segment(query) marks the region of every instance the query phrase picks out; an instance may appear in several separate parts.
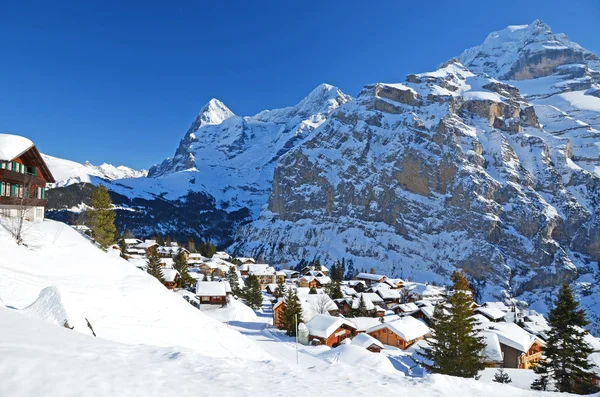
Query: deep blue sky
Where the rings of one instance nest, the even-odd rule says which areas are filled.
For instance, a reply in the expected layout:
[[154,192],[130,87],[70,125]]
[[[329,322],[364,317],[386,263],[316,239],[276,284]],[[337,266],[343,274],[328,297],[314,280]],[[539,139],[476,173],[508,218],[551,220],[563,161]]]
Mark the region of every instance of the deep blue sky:
[[212,97],[218,97],[237,114],[248,115],[263,109],[294,105],[322,81],[333,84],[354,97],[363,85],[379,81],[403,81],[406,74],[428,71],[467,48],[481,43],[489,32],[514,24],[527,24],[538,18],[549,24],[555,33],[562,32],[593,52],[600,53],[600,4],[597,0],[543,1],[330,1],[188,1],[155,2],[111,1],[50,1],[3,0],[0,6],[0,131],[29,136],[43,152],[76,161],[107,162],[140,168],[149,166],[171,156],[197,112]]

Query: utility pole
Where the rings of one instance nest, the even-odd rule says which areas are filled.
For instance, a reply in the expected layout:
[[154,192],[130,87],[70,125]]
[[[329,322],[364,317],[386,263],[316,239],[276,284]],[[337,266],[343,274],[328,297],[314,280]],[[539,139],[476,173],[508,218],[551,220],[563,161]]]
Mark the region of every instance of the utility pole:
[[298,349],[298,329],[297,314],[295,314],[295,327],[296,331],[295,335],[296,343],[296,358],[297,364],[299,364]]

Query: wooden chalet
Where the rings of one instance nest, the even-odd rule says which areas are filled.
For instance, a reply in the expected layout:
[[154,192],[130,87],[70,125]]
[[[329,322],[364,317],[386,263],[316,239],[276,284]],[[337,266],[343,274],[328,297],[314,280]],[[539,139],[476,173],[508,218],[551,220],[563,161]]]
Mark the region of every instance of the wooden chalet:
[[370,287],[372,284],[377,283],[382,283],[386,280],[386,276],[377,274],[365,273],[360,273],[354,278],[357,280],[365,282],[366,285]]
[[204,304],[217,305],[226,305],[227,301],[227,289],[228,283],[224,282],[216,281],[198,281],[196,287],[196,295],[200,303],[200,305]]
[[430,334],[430,328],[423,322],[412,317],[409,316],[393,321],[376,325],[365,332],[386,345],[393,346],[403,349],[407,348],[416,342],[425,338]]
[[317,343],[331,347],[336,347],[345,339],[350,338],[355,335],[357,330],[356,326],[346,319],[339,317],[335,317],[324,314],[318,314],[305,324],[309,332],[309,341],[313,343],[317,341]]
[[365,333],[360,333],[352,339],[351,344],[359,346],[364,348],[372,352],[377,353],[381,352],[382,349],[384,349],[384,345],[380,341]]
[[503,362],[502,366],[505,368],[513,368],[528,369],[535,365],[541,358],[543,348],[545,344],[541,339],[531,334],[516,324],[512,323],[498,322],[500,323],[487,323],[484,329],[485,332],[490,332],[495,333],[498,339],[503,358]]
[[170,268],[163,268],[161,270],[163,277],[164,281],[164,285],[170,290],[172,290],[176,287],[180,277],[180,275],[178,271],[174,269]]
[[45,208],[47,207],[46,188],[46,183],[55,183],[55,180],[43,158],[33,143],[28,138],[6,134],[0,134],[0,215],[7,217],[16,217],[24,214],[25,219],[32,220],[43,220],[45,216]]

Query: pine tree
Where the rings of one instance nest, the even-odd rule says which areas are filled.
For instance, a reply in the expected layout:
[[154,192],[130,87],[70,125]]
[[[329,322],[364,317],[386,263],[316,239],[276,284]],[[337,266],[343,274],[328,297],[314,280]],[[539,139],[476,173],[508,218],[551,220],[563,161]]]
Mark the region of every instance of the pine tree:
[[128,259],[127,251],[127,247],[123,237],[119,240],[120,256],[121,258]]
[[352,261],[349,261],[348,268],[346,273],[344,277],[346,281],[347,280],[352,280],[356,275],[355,269]]
[[338,281],[332,280],[332,282],[328,284],[325,288],[326,293],[328,294],[331,299],[342,299],[344,296],[341,290],[340,282]]
[[319,258],[318,257],[314,263],[313,262],[314,270],[316,271],[320,271],[322,270],[322,266]]
[[196,253],[197,251],[196,245],[194,240],[191,236],[186,243],[186,249],[191,253]]
[[551,379],[550,378],[550,374],[548,366],[544,365],[539,365],[542,363],[537,363],[533,368],[534,371],[538,376],[531,385],[531,389],[536,390],[543,391],[547,391],[549,388]]
[[353,317],[367,317],[368,313],[364,299],[364,296],[361,292],[360,297],[357,309],[353,310]]
[[160,262],[160,258],[156,250],[151,250],[148,255],[147,262],[147,273],[148,273],[158,279],[162,283],[164,283],[164,278],[162,272],[162,268]]
[[256,310],[260,309],[262,302],[262,289],[259,282],[258,278],[254,275],[250,275],[245,278],[244,285],[244,290],[243,295],[244,299],[250,307]]
[[226,277],[231,287],[233,295],[240,295],[239,284],[239,277],[237,272],[235,268],[234,267],[230,267]]
[[127,227],[126,227],[124,232],[122,236],[123,239],[127,239],[134,238],[134,236]]
[[482,357],[485,346],[483,337],[479,336],[474,326],[476,321],[472,318],[473,312],[473,298],[464,272],[455,271],[451,278],[454,284],[453,292],[446,303],[440,303],[435,307],[432,319],[432,337],[428,340],[430,347],[425,349],[424,353],[425,361],[420,364],[430,372],[468,378],[476,377],[478,372],[486,368]]
[[274,296],[278,298],[285,296],[286,290],[286,288],[284,280],[279,279],[277,283],[277,286],[274,292]]
[[314,295],[318,293],[315,287],[311,287],[309,290],[309,294]]
[[117,235],[117,230],[114,223],[116,214],[113,208],[112,202],[108,191],[104,185],[101,184],[93,190],[91,196],[91,208],[88,215],[90,222],[90,226],[92,230],[94,238],[100,246],[106,249],[114,242]]
[[192,284],[193,280],[189,273],[188,268],[188,264],[183,250],[179,250],[177,254],[173,259],[173,263],[174,269],[178,271],[180,275],[178,282],[178,288],[184,288]]
[[281,327],[286,330],[286,334],[289,336],[296,336],[296,325],[303,322],[302,314],[302,308],[296,292],[292,289],[288,289],[284,299],[285,302],[281,310],[280,321]]
[[547,334],[548,336],[543,352],[544,359],[537,364],[536,372],[541,376],[532,384],[532,388],[541,389],[545,386],[548,387],[547,381],[551,378],[557,391],[582,394],[591,393],[594,374],[590,371],[593,367],[587,358],[593,353],[593,349],[584,339],[588,332],[583,328],[589,324],[585,317],[585,312],[579,308],[579,304],[574,298],[569,286],[565,283],[560,290],[553,309],[549,312],[548,323],[551,329]]
[[512,381],[508,374],[503,370],[505,369],[500,368],[495,374],[493,380],[494,382],[506,384],[511,383]]

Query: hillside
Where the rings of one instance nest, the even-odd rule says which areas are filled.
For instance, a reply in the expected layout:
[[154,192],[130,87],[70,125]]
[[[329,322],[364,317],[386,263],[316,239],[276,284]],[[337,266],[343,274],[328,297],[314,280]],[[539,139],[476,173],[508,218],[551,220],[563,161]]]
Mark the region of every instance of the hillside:
[[566,281],[574,282],[595,321],[600,309],[594,294],[600,256],[600,175],[598,171],[600,98],[596,95],[600,80],[598,57],[562,36],[553,34],[548,26],[536,20],[532,25],[515,26],[490,34],[483,45],[466,51],[458,60],[452,59],[433,72],[408,75],[403,83],[379,83],[366,86],[355,100],[339,107],[304,144],[282,156],[277,164],[268,203],[257,220],[239,230],[233,250],[248,255],[264,255],[275,261],[293,265],[301,259],[319,258],[326,263],[343,258],[365,268],[374,267],[387,275],[443,282],[455,266],[463,267],[474,280],[477,296],[487,299],[518,296],[543,311],[556,285]]
[[6,306],[20,310],[34,317],[44,317],[47,321],[63,326],[61,316],[67,316],[71,326],[75,326],[75,331],[90,335],[85,319],[89,320],[99,338],[131,345],[150,345],[191,349],[204,355],[218,357],[236,357],[259,360],[268,356],[245,337],[205,315],[171,292],[155,279],[121,258],[103,252],[69,226],[55,221],[45,221],[28,225],[25,234],[25,246],[18,246],[4,228],[0,226],[0,245],[4,254],[0,265],[0,298]]

